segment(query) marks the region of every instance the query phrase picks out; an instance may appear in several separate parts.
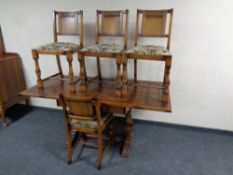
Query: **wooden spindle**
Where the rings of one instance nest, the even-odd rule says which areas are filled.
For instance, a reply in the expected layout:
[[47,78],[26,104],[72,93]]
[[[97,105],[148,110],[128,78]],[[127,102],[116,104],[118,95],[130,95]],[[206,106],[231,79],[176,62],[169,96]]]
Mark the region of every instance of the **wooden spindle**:
[[37,86],[41,91],[44,87],[43,82],[41,78],[41,71],[39,65],[39,56],[37,51],[36,50],[32,50],[32,55],[35,62],[35,70],[37,78]]
[[84,60],[84,55],[83,57],[82,53],[78,53],[78,58],[80,65],[80,78],[81,82],[80,89],[81,91],[85,91],[87,87],[86,86],[86,81],[87,77],[86,79],[86,74]]
[[122,78],[122,96],[125,96],[127,94],[128,86],[127,71],[127,60],[128,62],[126,54],[123,53],[122,56],[122,63],[123,67]]
[[121,96],[122,86],[121,72],[121,68],[122,56],[121,54],[118,54],[116,57],[117,72],[117,78],[116,76],[117,85],[116,94],[117,96]]
[[69,89],[71,93],[74,93],[75,92],[74,77],[73,67],[72,63],[73,59],[73,54],[69,52],[69,53],[66,54],[67,59],[69,67],[69,82],[70,80],[69,85]]

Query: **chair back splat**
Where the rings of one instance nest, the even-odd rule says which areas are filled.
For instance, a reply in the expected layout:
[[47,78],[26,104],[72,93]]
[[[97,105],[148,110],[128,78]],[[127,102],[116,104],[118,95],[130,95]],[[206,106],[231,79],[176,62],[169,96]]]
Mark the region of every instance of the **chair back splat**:
[[[65,120],[66,136],[66,140],[68,147],[67,146],[68,152],[68,164],[72,163],[72,154],[78,142],[82,142],[87,145],[97,147],[98,149],[97,167],[100,169],[102,165],[102,161],[104,150],[109,148],[111,144],[113,139],[113,135],[111,135],[112,131],[109,131],[109,139],[108,144],[104,147],[103,140],[103,133],[106,128],[111,124],[112,117],[112,113],[106,112],[101,111],[101,106],[95,98],[89,97],[65,96],[60,93],[60,100],[65,114],[64,116]],[[88,138],[88,135],[96,136],[97,140],[97,145],[93,145],[93,143],[87,142]],[[71,132],[75,132],[75,136],[73,138]]]
[[96,31],[96,44],[98,44],[101,36],[115,36],[124,37],[124,48],[127,49],[128,31],[128,15],[129,11],[128,10],[110,11],[97,10],[97,14]]
[[58,40],[58,36],[79,36],[80,38],[80,45],[82,48],[83,44],[83,11],[70,12],[54,11],[53,16],[53,18],[54,42],[57,42]]
[[138,9],[137,11],[137,15],[135,33],[135,46],[137,46],[138,41],[139,37],[152,37],[163,38],[167,38],[167,48],[169,51],[170,47],[170,40],[172,29],[172,23],[173,13],[173,9],[163,10],[142,10]]

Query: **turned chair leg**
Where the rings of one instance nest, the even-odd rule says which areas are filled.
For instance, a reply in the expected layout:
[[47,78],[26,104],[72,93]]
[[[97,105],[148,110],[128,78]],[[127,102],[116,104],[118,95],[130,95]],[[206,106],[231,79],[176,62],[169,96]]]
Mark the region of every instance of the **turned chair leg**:
[[85,91],[87,89],[86,82],[87,78],[85,64],[84,59],[84,55],[80,53],[78,53],[78,58],[80,66],[80,78],[81,82],[80,89],[81,91]]
[[37,77],[37,86],[41,91],[44,87],[44,86],[43,82],[41,78],[41,72],[39,64],[39,55],[37,51],[36,50],[32,50],[32,55],[35,62],[35,70]]
[[128,87],[126,86],[128,86],[127,73],[127,58],[126,54],[123,54],[122,57],[123,72],[122,73],[122,96],[128,95],[127,94]]
[[116,95],[118,96],[122,96],[122,81],[121,77],[122,79],[121,74],[121,69],[122,55],[120,54],[118,55],[117,55],[116,59],[117,71],[117,75],[116,80],[117,78],[116,82],[117,80],[117,84]]
[[69,88],[71,93],[74,93],[75,92],[74,77],[73,67],[72,63],[73,59],[73,53],[67,53],[66,55],[69,67],[69,82],[70,80],[69,84]]

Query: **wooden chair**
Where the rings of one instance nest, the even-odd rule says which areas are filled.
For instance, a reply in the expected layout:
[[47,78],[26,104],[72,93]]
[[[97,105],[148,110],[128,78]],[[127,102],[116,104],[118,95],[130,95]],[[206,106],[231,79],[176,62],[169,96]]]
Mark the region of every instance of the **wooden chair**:
[[[68,146],[68,164],[71,164],[72,160],[72,154],[78,142],[86,141],[84,143],[88,145],[87,138],[87,134],[93,135],[97,137],[98,143],[97,147],[98,149],[97,168],[100,169],[102,165],[102,161],[103,155],[105,150],[107,150],[112,142],[113,138],[113,133],[109,137],[109,141],[104,150],[103,145],[103,131],[108,127],[111,122],[112,118],[112,113],[105,112],[104,114],[101,110],[102,106],[94,99],[90,97],[84,96],[86,97],[82,97],[66,96],[60,95],[61,102],[64,110],[65,116],[66,139]],[[76,134],[72,140],[71,132],[75,132]],[[91,145],[93,144],[88,144]]]
[[[134,83],[137,84],[137,59],[145,60],[160,61],[165,61],[165,65],[164,78],[162,87],[154,87],[157,88],[162,88],[164,93],[163,94],[163,102],[166,103],[168,102],[168,93],[170,81],[170,72],[172,56],[170,52],[170,46],[172,27],[173,9],[163,10],[143,10],[137,9],[137,15],[135,31],[134,43],[135,47],[127,51],[125,55],[126,59],[134,59]],[[167,46],[155,45],[138,45],[138,40],[142,37],[146,37],[163,38],[167,39]],[[128,91],[124,91],[125,93]],[[127,83],[127,81],[124,82]]]
[[[62,68],[60,61],[60,56],[62,55],[66,56],[69,66],[70,91],[73,92],[75,91],[75,84],[73,68],[72,64],[73,58],[73,54],[77,53],[83,46],[83,11],[69,12],[54,11],[53,16],[53,25],[54,41],[55,42],[44,45],[32,50],[33,60],[34,58],[35,63],[37,79],[37,85],[39,89],[43,89],[44,87],[43,80],[60,76],[62,80],[63,79],[64,79]],[[39,61],[39,54],[56,55],[57,64],[59,72],[59,73],[53,75],[42,80],[41,77],[41,71],[40,69],[38,59]],[[79,37],[79,45],[77,44],[66,42],[58,42],[58,40],[60,36],[75,36]]]
[[[82,82],[81,85],[82,90],[86,89],[86,77],[84,58],[86,56],[91,56],[96,57],[97,61],[98,78],[100,82],[102,80],[101,69],[100,57],[116,58],[117,70],[117,90],[116,94],[121,97],[121,60],[123,51],[127,49],[128,29],[128,15],[129,11],[127,10],[113,11],[107,11],[97,10],[96,34],[96,35],[96,45],[95,45],[82,49],[79,54],[80,66],[81,66],[80,71],[80,77]],[[124,39],[124,44],[122,45],[115,44],[109,43],[104,43],[100,42],[100,37],[116,37],[120,37]],[[114,40],[111,38],[111,42],[112,41]]]

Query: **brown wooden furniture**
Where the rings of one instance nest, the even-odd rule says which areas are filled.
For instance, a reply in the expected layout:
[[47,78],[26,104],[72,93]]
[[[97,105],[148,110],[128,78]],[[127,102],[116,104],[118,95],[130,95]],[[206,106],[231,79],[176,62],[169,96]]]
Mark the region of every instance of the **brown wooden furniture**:
[[[97,138],[98,146],[97,144],[98,151],[97,166],[99,170],[102,166],[102,160],[104,152],[110,145],[113,138],[113,134],[109,136],[109,141],[106,147],[104,149],[103,136],[103,131],[108,127],[111,122],[112,118],[112,113],[103,113],[101,110],[101,104],[95,99],[90,96],[81,97],[71,96],[65,96],[61,94],[60,97],[64,112],[66,132],[66,139],[68,146],[68,164],[72,163],[72,153],[77,145],[77,141],[81,142],[83,139],[87,145],[88,143],[87,141],[86,143],[87,133],[98,137]],[[71,132],[75,132],[76,135],[72,138]]]
[[[120,11],[97,11],[96,36],[96,45],[79,50],[80,73],[79,77],[74,76],[73,79],[80,79],[75,86],[72,87],[73,91],[70,91],[70,83],[65,75],[63,82],[55,78],[61,75],[55,75],[53,79],[46,79],[43,81],[44,85],[43,89],[34,86],[20,93],[25,96],[47,98],[57,100],[59,106],[59,94],[63,94],[74,98],[89,98],[96,99],[101,104],[105,104],[109,106],[112,113],[122,113],[126,115],[125,132],[124,147],[123,145],[122,155],[126,157],[128,156],[131,139],[132,128],[133,124],[131,112],[133,108],[166,112],[171,112],[171,107],[169,90],[171,61],[172,57],[169,50],[170,48],[171,32],[173,9],[167,10],[138,10],[137,15],[135,39],[135,48],[131,49],[127,51],[128,25],[128,10]],[[137,59],[148,60],[164,61],[165,65],[164,78],[163,82],[147,81],[137,80]],[[117,79],[106,78],[102,78],[101,72],[100,57],[115,58],[117,66]],[[152,45],[141,46],[137,44],[140,37],[144,37],[167,38],[167,46],[165,47]],[[96,57],[97,63],[98,77],[87,77],[85,63],[85,56],[91,56]],[[118,36],[124,38],[124,44],[123,46],[112,44],[103,44],[99,42],[101,36],[113,37]],[[134,80],[127,80],[127,59],[134,59]],[[167,23],[169,17],[168,28]],[[123,70],[120,69],[122,65]]]
[[25,83],[20,59],[19,55],[15,53],[10,53],[5,51],[3,39],[1,31],[1,27],[0,29],[0,117],[2,118],[3,122],[3,126],[6,127],[7,125],[6,114],[6,110],[17,103],[23,100],[26,100],[26,103],[29,104],[28,97],[21,96],[20,97],[19,92],[25,90]]
[[[170,46],[172,27],[173,9],[163,10],[139,10],[138,8],[137,14],[134,43],[135,47],[127,51],[123,60],[127,61],[127,59],[134,59],[134,81],[133,85],[138,86],[137,75],[137,59],[145,60],[160,61],[164,61],[165,63],[164,78],[162,87],[154,87],[163,89],[163,102],[168,104],[169,100],[169,95],[170,73],[171,64],[172,56],[170,52]],[[167,38],[167,46],[155,45],[138,45],[138,40],[142,37]],[[123,86],[127,86],[127,81],[125,81]],[[168,26],[166,25],[168,20]]]
[[[81,87],[83,91],[84,90],[86,89],[86,82],[85,61],[84,57],[87,56],[91,56],[96,57],[97,60],[98,78],[100,82],[102,79],[101,70],[100,57],[114,58],[116,59],[117,71],[117,86],[116,95],[121,96],[122,83],[121,82],[122,75],[121,74],[121,65],[122,53],[127,49],[128,31],[128,10],[112,11],[105,11],[97,10],[96,33],[96,45],[95,45],[82,49],[79,54],[80,66],[80,76],[82,83]],[[120,37],[124,39],[124,44],[120,45],[112,43],[102,43],[100,42],[100,38],[104,36],[105,38],[108,37]],[[126,66],[124,63],[124,70]]]
[[[77,80],[74,79],[74,75],[72,63],[73,59],[73,54],[77,53],[83,46],[83,11],[69,12],[54,11],[53,27],[54,29],[54,43],[47,44],[40,47],[32,50],[33,60],[34,58],[35,63],[37,79],[37,85],[39,89],[43,89],[44,88],[43,81],[46,79],[53,78],[58,75],[60,75],[60,79],[63,80],[64,78],[62,67],[60,61],[60,57],[58,56],[65,55],[68,61],[69,69],[70,91],[73,92],[74,90],[74,85]],[[51,76],[44,79],[41,79],[41,72],[39,64],[39,54],[57,55],[56,56],[59,73],[56,74]],[[78,37],[79,35],[79,45],[73,43],[63,42],[58,42],[58,37],[60,37],[61,36],[74,36]]]
[[[97,99],[99,103],[103,103],[116,109],[130,109],[122,113],[126,113],[125,137],[124,144],[122,152],[122,156],[127,157],[129,154],[129,148],[131,140],[132,123],[132,119],[131,110],[129,110],[133,108],[150,110],[166,112],[171,112],[170,96],[168,91],[168,95],[169,101],[165,105],[163,102],[163,92],[162,88],[154,88],[155,86],[162,87],[164,83],[158,82],[146,81],[142,81],[138,80],[137,83],[141,86],[129,86],[127,95],[120,97],[113,95],[115,92],[115,85],[116,87],[115,79],[102,78],[101,84],[99,80],[93,79],[89,77],[90,80],[87,87],[86,91],[80,91],[81,82],[78,82],[76,88],[76,92],[72,94],[69,90],[69,82],[66,78],[63,83],[58,79],[53,79],[55,80],[48,79],[44,81],[44,89],[40,91],[36,85],[20,93],[24,96],[35,97],[53,99],[59,101],[59,94],[68,95],[78,97],[91,97]],[[129,81],[130,84],[134,81]],[[114,114],[117,112],[113,110]]]

